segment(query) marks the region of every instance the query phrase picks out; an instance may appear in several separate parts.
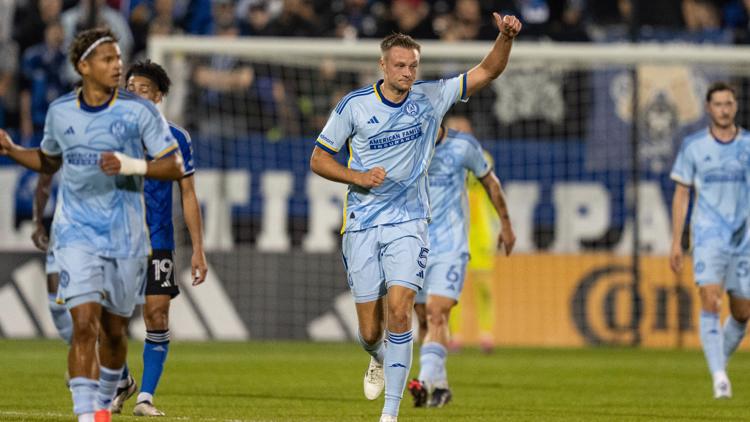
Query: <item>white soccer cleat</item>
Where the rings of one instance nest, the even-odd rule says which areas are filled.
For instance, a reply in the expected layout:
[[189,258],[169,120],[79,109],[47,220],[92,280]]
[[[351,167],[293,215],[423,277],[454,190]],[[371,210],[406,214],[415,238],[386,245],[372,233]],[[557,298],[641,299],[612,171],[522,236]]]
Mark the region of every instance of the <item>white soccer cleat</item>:
[[147,401],[143,401],[136,404],[132,413],[136,416],[165,416],[165,413],[157,409],[152,403]]
[[720,379],[714,382],[714,399],[728,399],[732,397],[731,383],[729,382],[728,378],[723,378],[725,379]]
[[364,395],[369,400],[374,400],[378,398],[384,389],[385,386],[383,365],[379,363],[372,357],[370,363],[364,377]]
[[397,416],[388,415],[386,414],[382,414],[380,420],[380,422],[397,422]]

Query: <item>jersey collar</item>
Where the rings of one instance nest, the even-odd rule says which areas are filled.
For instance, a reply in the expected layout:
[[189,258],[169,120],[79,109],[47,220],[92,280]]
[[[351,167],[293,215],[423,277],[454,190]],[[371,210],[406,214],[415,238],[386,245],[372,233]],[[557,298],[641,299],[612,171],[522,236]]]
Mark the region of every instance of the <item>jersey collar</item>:
[[383,94],[381,90],[381,86],[384,81],[382,79],[374,84],[375,93],[379,100],[386,105],[394,108],[398,108],[402,106],[406,101],[409,97],[410,91],[407,95],[401,102],[397,103],[392,102],[387,99]]
[[115,90],[110,99],[105,102],[101,105],[97,106],[91,106],[86,104],[83,96],[82,89],[80,89],[77,96],[77,103],[80,109],[85,111],[94,113],[97,112],[102,111],[114,104],[118,96],[119,89],[115,89]]

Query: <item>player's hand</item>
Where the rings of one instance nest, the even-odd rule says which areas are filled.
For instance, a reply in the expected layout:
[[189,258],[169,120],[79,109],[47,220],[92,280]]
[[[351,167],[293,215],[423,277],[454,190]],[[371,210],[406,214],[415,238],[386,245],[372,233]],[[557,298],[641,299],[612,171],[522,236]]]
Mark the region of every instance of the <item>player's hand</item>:
[[683,263],[683,253],[681,244],[677,243],[672,245],[670,253],[670,267],[674,273],[678,274],[682,271]]
[[192,285],[196,286],[204,282],[206,278],[208,270],[206,260],[205,253],[201,250],[199,251],[194,251],[191,260],[191,265]]
[[41,224],[37,224],[35,229],[32,234],[31,238],[34,244],[39,250],[43,251],[47,251],[49,244],[49,238],[46,231],[44,226]]
[[8,155],[15,145],[9,134],[4,130],[0,128],[0,155]]
[[105,174],[111,176],[119,174],[121,167],[121,163],[119,159],[115,156],[113,152],[103,152],[100,157],[100,167]]
[[502,16],[498,13],[493,13],[495,20],[496,24],[502,35],[510,39],[516,38],[522,27],[520,20],[514,16],[510,15]]
[[358,180],[356,184],[364,188],[368,189],[380,186],[384,182],[386,175],[386,170],[382,167],[375,167],[359,175]]
[[502,225],[502,229],[498,239],[498,247],[505,252],[505,256],[509,256],[512,251],[516,241],[516,237],[510,224],[510,223],[504,224]]

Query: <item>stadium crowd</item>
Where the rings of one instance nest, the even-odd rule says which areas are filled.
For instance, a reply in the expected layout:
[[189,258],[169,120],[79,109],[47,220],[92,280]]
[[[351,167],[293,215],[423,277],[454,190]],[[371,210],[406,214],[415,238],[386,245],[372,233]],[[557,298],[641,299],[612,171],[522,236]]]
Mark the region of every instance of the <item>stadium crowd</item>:
[[[144,57],[148,38],[152,35],[185,34],[227,36],[336,37],[345,39],[378,38],[395,31],[409,34],[419,40],[439,39],[447,42],[467,40],[490,40],[497,33],[491,21],[491,11],[520,16],[525,29],[520,39],[584,42],[627,41],[630,21],[634,14],[632,0],[240,0],[40,0],[0,0],[0,53],[4,59],[0,64],[0,127],[16,130],[25,144],[38,145],[48,103],[72,87],[75,76],[65,57],[67,47],[78,29],[106,24],[119,36],[125,63]],[[319,129],[320,117],[306,122],[291,116],[296,112],[284,106],[286,81],[264,76],[264,70],[245,63],[229,63],[214,58],[195,68],[192,78],[197,96],[217,105],[240,92],[241,103],[255,102],[253,115],[261,117],[256,123],[246,122],[246,106],[227,111],[230,118],[239,111],[244,116],[217,127],[231,130],[231,134],[273,131],[283,119],[286,134],[307,134]],[[749,41],[748,32],[750,0],[653,0],[640,2],[638,18],[641,39],[653,41],[682,41],[724,43],[744,43]],[[322,84],[335,73],[320,69]],[[326,100],[319,108],[326,109],[330,105]],[[224,72],[227,78],[215,78]],[[238,103],[236,97],[228,103]]]

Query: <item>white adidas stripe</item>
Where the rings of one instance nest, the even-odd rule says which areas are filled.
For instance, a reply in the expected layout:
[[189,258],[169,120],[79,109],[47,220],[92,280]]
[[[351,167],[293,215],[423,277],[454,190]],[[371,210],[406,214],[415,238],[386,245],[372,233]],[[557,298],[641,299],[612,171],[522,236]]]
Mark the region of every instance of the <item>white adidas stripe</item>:
[[[210,338],[225,340],[247,340],[250,335],[244,323],[239,316],[224,289],[219,278],[213,270],[209,270],[209,276],[204,284],[195,288],[191,286],[190,270],[186,269],[181,275],[181,294],[171,302],[170,330],[174,338],[189,340],[206,340]],[[12,273],[12,280],[0,289],[0,332],[4,337],[23,338],[42,336],[54,338],[59,337],[49,312],[43,259],[33,259],[17,267]],[[143,339],[145,334],[145,325],[141,316],[132,320],[129,329],[132,338]],[[38,330],[34,320],[38,321],[42,331]],[[21,297],[14,286],[19,286]],[[30,306],[27,310],[24,301]]]

